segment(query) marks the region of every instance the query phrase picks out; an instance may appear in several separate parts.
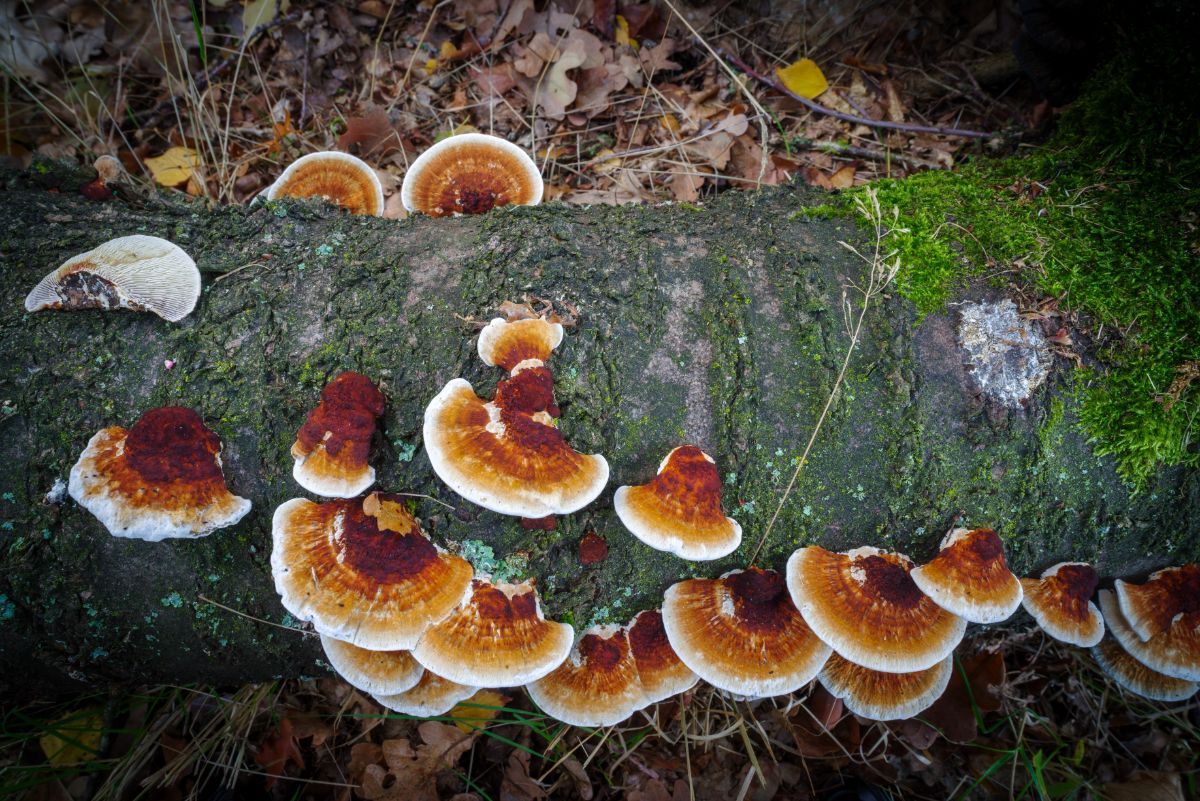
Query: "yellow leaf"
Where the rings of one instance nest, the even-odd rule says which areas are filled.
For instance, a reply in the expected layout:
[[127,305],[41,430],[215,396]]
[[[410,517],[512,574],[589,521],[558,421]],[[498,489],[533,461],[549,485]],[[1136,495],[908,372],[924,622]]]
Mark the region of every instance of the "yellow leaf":
[[274,21],[276,14],[276,7],[282,13],[287,13],[290,5],[290,0],[282,0],[277,5],[276,0],[252,0],[243,7],[243,23],[244,35],[248,36],[260,26],[269,24]]
[[448,60],[457,55],[458,49],[450,40],[446,40],[440,45],[438,60],[443,61]]
[[605,148],[597,152],[593,160],[593,169],[600,174],[606,174],[620,167],[622,163],[620,159],[615,157],[615,152],[609,148]]
[[667,113],[660,116],[659,121],[664,128],[673,134],[679,136],[681,128],[680,124],[673,114]]
[[828,81],[818,65],[810,59],[804,58],[784,68],[776,70],[778,76],[785,87],[796,94],[809,99],[813,99],[825,91],[828,87]]
[[195,175],[199,164],[198,154],[194,150],[184,147],[172,147],[162,155],[146,159],[146,164],[157,183],[169,187],[174,187],[187,181]]
[[98,755],[102,737],[103,725],[103,709],[99,706],[83,708],[67,713],[46,726],[46,733],[39,738],[39,743],[49,762],[55,766],[71,765],[89,762]]
[[497,716],[500,709],[511,699],[494,690],[482,689],[465,701],[458,704],[449,712],[449,716],[455,720],[455,725],[462,731],[468,734],[475,730],[485,728],[487,724]]
[[614,33],[615,42],[619,45],[627,45],[636,50],[638,49],[638,42],[629,36],[629,25],[627,19],[618,14],[616,17],[616,29]]
[[838,189],[845,189],[852,186],[855,178],[856,171],[854,165],[846,165],[838,170],[831,176],[829,177],[829,181],[832,187]]
[[425,70],[427,74],[432,74],[436,72],[438,67],[438,60],[430,58],[425,63]]

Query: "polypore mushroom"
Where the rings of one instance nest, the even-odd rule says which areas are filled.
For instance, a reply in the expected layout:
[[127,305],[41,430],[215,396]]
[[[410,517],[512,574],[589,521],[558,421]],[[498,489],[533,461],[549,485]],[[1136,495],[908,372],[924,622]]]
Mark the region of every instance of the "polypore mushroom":
[[1094,568],[1085,563],[1071,563],[1063,562],[1048,568],[1038,580],[1026,578],[1020,579],[1023,589],[1022,605],[1046,633],[1058,640],[1081,647],[1091,647],[1100,642],[1104,632],[1104,621],[1098,608],[1090,600],[1098,584],[1099,578]]
[[628,629],[628,640],[644,695],[649,703],[656,703],[688,690],[698,682],[699,678],[679,657],[671,645],[663,624],[662,613],[658,610],[644,610],[635,616]]
[[284,502],[274,513],[271,563],[275,584],[285,608],[300,620],[311,621],[318,632],[369,650],[409,650],[431,624],[447,616],[467,593],[473,573],[468,561],[444,552],[429,540],[400,498],[373,492],[364,499],[336,500],[319,504],[299,498]]
[[1020,581],[1007,567],[1002,543],[995,531],[985,528],[971,530],[956,528],[949,532],[941,544],[938,555],[929,563],[912,569],[910,575],[917,587],[943,608],[973,623],[995,623],[1010,617],[1020,604],[1023,592]]
[[70,473],[68,487],[71,497],[95,516],[116,536],[154,541],[167,538],[200,537],[238,522],[251,508],[250,500],[230,494],[221,471],[221,439],[205,426],[197,412],[183,407],[161,407],[146,411],[129,430],[117,426],[103,429],[93,436]]
[[526,411],[545,402],[545,393],[533,384],[542,368],[521,371],[498,390],[496,399],[489,403],[480,399],[466,380],[454,379],[428,404],[424,420],[424,441],[433,470],[453,490],[471,502],[500,513],[529,519],[573,512],[593,501],[607,483],[609,468],[604,456],[580,454],[569,447],[546,410]]
[[526,688],[533,701],[543,710],[557,719],[574,726],[604,726],[618,724],[649,702],[642,691],[626,628],[609,624],[592,627],[585,631],[563,663],[543,677],[528,684]]
[[1130,655],[1152,670],[1170,677],[1187,681],[1200,681],[1200,635],[1194,625],[1187,625],[1187,614],[1179,613],[1175,622],[1146,640],[1142,639],[1129,623],[1119,602],[1119,596],[1110,591],[1101,590],[1099,594],[1100,606],[1107,627],[1117,641]]
[[273,200],[283,197],[321,197],[356,214],[381,216],[385,207],[381,182],[372,168],[360,159],[347,153],[332,151],[324,151],[306,155],[293,162],[266,190],[266,199]]
[[1148,699],[1167,702],[1182,701],[1194,695],[1200,686],[1194,681],[1189,681],[1169,676],[1152,669],[1124,649],[1114,637],[1106,637],[1091,650],[1093,657],[1102,670],[1125,689]]
[[478,133],[466,133],[448,137],[433,145],[413,162],[404,176],[401,191],[402,204],[410,212],[418,211],[436,217],[467,214],[480,214],[505,205],[538,205],[542,199],[543,181],[537,166],[523,149],[499,137]]
[[368,464],[369,447],[376,427],[376,420],[384,411],[385,397],[368,377],[354,372],[343,372],[322,390],[319,405],[310,412],[290,450],[294,460],[293,476],[302,487],[320,496],[349,498],[361,493],[375,482],[375,469]]
[[167,240],[152,236],[132,235],[110,240],[91,250],[68,259],[58,268],[46,276],[30,291],[25,300],[25,309],[30,312],[43,310],[124,309],[152,312],[171,322],[177,322],[192,312],[201,293],[201,276],[193,260],[179,247]]
[[562,664],[572,646],[574,632],[570,625],[546,620],[542,614],[537,594],[531,582],[512,584],[474,580],[469,595],[450,615],[427,630],[413,648],[413,654],[420,663],[440,676],[462,684],[491,687],[516,686],[535,681]]
[[913,717],[932,705],[946,689],[953,669],[953,656],[948,656],[924,670],[908,673],[883,672],[863,667],[843,658],[834,652],[817,678],[834,697],[842,699],[847,709],[861,717],[880,721],[895,720]]
[[373,694],[374,699],[385,707],[394,711],[419,717],[428,717],[444,715],[458,704],[474,695],[481,688],[456,683],[436,675],[428,670],[424,670],[416,684],[406,691],[393,694]]
[[541,367],[549,358],[551,353],[563,340],[563,327],[561,323],[552,323],[540,317],[512,320],[494,318],[480,332],[477,344],[478,355],[487,366],[499,366],[513,374],[523,367]]
[[789,597],[783,577],[778,572],[753,568],[728,572],[718,579],[690,579],[675,584],[666,590],[662,612],[662,623],[672,648],[689,669],[719,689],[745,696],[762,697],[792,692],[812,680],[827,659],[831,650],[813,633]]
[[713,560],[727,555],[739,547],[742,536],[741,526],[734,520],[724,516],[721,505],[721,482],[714,460],[697,447],[686,445],[675,448],[663,459],[653,480],[644,485],[619,487],[614,496],[614,507],[622,523],[640,540],[655,549],[670,552],[688,560]]
[[325,635],[321,635],[320,640],[330,665],[351,685],[368,693],[382,695],[392,695],[404,692],[415,686],[421,677],[424,668],[405,650],[373,651]]
[[1119,580],[1115,582],[1116,596],[1123,617],[1134,634],[1148,645],[1152,642],[1159,658],[1145,663],[1167,675],[1190,680],[1200,680],[1200,565],[1191,564],[1157,571],[1143,584],[1137,585]]
[[967,621],[940,607],[920,590],[911,578],[912,563],[907,557],[868,546],[841,553],[830,552],[816,545],[794,551],[787,564],[787,583],[792,596],[812,630],[837,653],[851,662],[877,671],[904,673],[926,670],[946,658],[959,643],[965,631]]

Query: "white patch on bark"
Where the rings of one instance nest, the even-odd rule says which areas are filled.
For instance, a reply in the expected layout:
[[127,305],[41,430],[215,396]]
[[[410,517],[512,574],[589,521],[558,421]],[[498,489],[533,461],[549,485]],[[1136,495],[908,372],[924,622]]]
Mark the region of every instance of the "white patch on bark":
[[1018,314],[1016,305],[1008,298],[997,302],[966,303],[961,306],[958,340],[966,355],[966,362],[979,389],[988,399],[1010,408],[1021,408],[1048,376],[1053,358],[1045,339],[1031,321],[1023,320]]

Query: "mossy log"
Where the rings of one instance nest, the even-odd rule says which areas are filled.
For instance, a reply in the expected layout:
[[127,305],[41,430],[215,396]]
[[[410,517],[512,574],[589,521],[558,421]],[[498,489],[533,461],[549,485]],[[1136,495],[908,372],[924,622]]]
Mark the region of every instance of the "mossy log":
[[[305,494],[292,480],[289,447],[324,383],[341,370],[359,370],[380,382],[388,404],[371,452],[381,489],[429,495],[453,508],[419,497],[415,506],[432,538],[500,574],[536,576],[547,614],[576,623],[627,620],[676,581],[743,566],[772,512],[831,390],[848,343],[841,306],[848,285],[863,282],[865,265],[838,242],[862,239],[853,217],[822,219],[796,212],[827,199],[796,187],[724,195],[707,205],[607,208],[549,206],[503,210],[480,218],[387,220],[351,216],[317,201],[220,208],[139,195],[93,203],[77,193],[81,177],[44,167],[29,174],[5,173],[1,215],[0,374],[0,688],[22,696],[80,682],[237,682],[325,673],[320,646],[281,609],[270,574],[271,514],[282,501]],[[758,563],[780,569],[794,547],[815,542],[835,549],[875,543],[927,559],[953,522],[999,530],[1015,570],[1031,572],[1065,559],[1093,561],[1105,575],[1126,575],[1197,556],[1200,527],[1200,482],[1194,472],[1164,471],[1137,494],[1119,482],[1108,458],[1096,458],[1076,427],[1073,363],[1041,353],[1052,366],[1030,398],[1012,406],[994,398],[961,342],[962,302],[998,299],[1000,288],[965,283],[957,302],[923,320],[900,294],[887,294],[871,312],[844,386]],[[604,453],[613,469],[610,486],[593,505],[560,520],[556,532],[534,531],[459,499],[433,476],[421,444],[424,406],[449,379],[462,375],[486,396],[501,374],[478,361],[470,319],[487,320],[501,302],[528,294],[579,310],[579,318],[552,359],[563,432],[579,451]],[[222,438],[227,483],[254,506],[242,523],[199,540],[153,543],[116,539],[74,501],[44,502],[98,428],[132,424],[145,409],[170,403],[193,407]],[[204,293],[194,313],[178,324],[130,312],[24,313],[22,297],[47,271],[107,239],[133,233],[160,235],[184,247],[205,273]],[[634,541],[611,511],[615,487],[649,480],[666,451],[688,441],[717,458],[727,511],[746,529],[742,549],[715,563],[688,563]],[[608,540],[607,560],[584,567],[577,546],[588,531]]]

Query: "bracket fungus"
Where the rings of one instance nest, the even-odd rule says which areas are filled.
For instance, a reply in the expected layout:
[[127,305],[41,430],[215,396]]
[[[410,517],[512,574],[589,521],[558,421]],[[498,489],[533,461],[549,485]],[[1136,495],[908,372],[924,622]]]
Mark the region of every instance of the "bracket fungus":
[[561,344],[563,337],[563,325],[540,317],[532,317],[523,319],[509,320],[494,317],[480,332],[477,343],[477,351],[481,360],[488,366],[499,366],[513,374],[527,367],[542,367],[553,351]]
[[522,148],[499,137],[480,133],[464,133],[442,139],[419,156],[408,169],[402,182],[401,197],[405,209],[438,217],[468,214],[481,214],[506,205],[538,205],[543,196],[543,179],[534,161]]
[[384,411],[385,397],[367,376],[354,372],[342,372],[322,390],[319,403],[309,414],[291,448],[291,454],[294,459],[293,477],[303,488],[320,496],[349,498],[359,495],[375,482],[375,469],[368,464],[370,444],[376,429],[376,420]]
[[477,579],[473,581],[470,592],[448,617],[428,628],[413,649],[413,655],[428,670],[457,683],[473,686],[498,687],[517,686],[537,680],[559,666],[566,658],[572,646],[574,632],[570,625],[546,620],[542,614],[537,594],[531,582],[517,584],[493,583]]
[[362,499],[336,500],[318,504],[302,498],[288,500],[277,508],[273,517],[272,574],[284,607],[300,620],[311,621],[318,632],[365,649],[386,651],[411,649],[430,625],[446,617],[465,596],[474,573],[468,561],[443,551],[430,541],[400,498],[375,492]]
[[917,587],[941,607],[971,622],[984,624],[1000,622],[1010,617],[1020,604],[1023,595],[1020,581],[1008,568],[1000,538],[993,529],[984,528],[972,530],[957,528],[949,532],[942,542],[937,556],[926,565],[913,568],[910,574]]
[[814,634],[792,602],[782,576],[778,572],[753,568],[728,572],[718,579],[693,579],[680,582],[666,589],[661,619],[669,642],[681,661],[692,671],[717,688],[744,696],[763,697],[792,692],[814,678],[828,657],[831,649]]
[[619,519],[635,537],[655,549],[670,552],[688,560],[712,560],[726,556],[738,548],[742,538],[741,526],[734,520],[725,516],[721,506],[721,483],[715,461],[698,447],[686,445],[674,448],[660,463],[656,477],[645,485],[619,487],[614,494],[614,506]]
[[965,632],[966,620],[938,606],[917,587],[910,574],[912,563],[907,557],[868,546],[837,554],[815,545],[794,551],[787,564],[787,585],[803,616],[817,636],[844,658],[863,667],[890,673],[909,673],[929,669],[952,653]]
[[407,650],[374,651],[365,649],[322,634],[320,640],[329,663],[347,682],[356,688],[372,694],[391,695],[407,691],[416,685],[421,677],[423,669]]
[[146,411],[130,429],[109,426],[94,435],[70,472],[68,486],[69,495],[101,521],[114,536],[154,541],[171,538],[204,536],[219,528],[233,525],[249,512],[252,501],[230,494],[222,473],[220,438],[205,426],[197,412],[183,407],[161,407]]
[[644,694],[649,703],[656,703],[691,689],[700,679],[681,659],[671,645],[665,630],[661,610],[643,610],[634,617],[628,628],[628,639]]
[[1102,670],[1124,688],[1140,696],[1156,701],[1173,702],[1185,700],[1195,694],[1200,686],[1195,682],[1169,676],[1152,669],[1124,649],[1114,637],[1108,636],[1091,649],[1093,657]]
[[931,706],[942,694],[948,685],[953,669],[953,656],[947,656],[927,669],[909,673],[897,673],[878,671],[863,667],[843,658],[834,652],[818,676],[818,680],[834,697],[842,699],[848,710],[861,717],[879,721],[895,720],[913,717]]
[[1119,580],[1115,582],[1115,592],[1120,612],[1130,631],[1150,648],[1155,656],[1153,661],[1143,659],[1148,665],[1165,674],[1193,681],[1200,680],[1200,565],[1190,564],[1156,571],[1145,583],[1139,585]]
[[626,627],[608,624],[592,627],[585,631],[563,662],[551,672],[526,686],[529,695],[540,708],[557,719],[574,726],[605,726],[618,724],[649,703],[642,690]]
[[386,708],[400,713],[421,717],[428,717],[445,715],[459,703],[468,699],[479,691],[479,687],[460,684],[445,679],[428,670],[424,670],[417,683],[406,691],[390,694],[372,694],[373,698]]
[[1174,678],[1189,681],[1200,681],[1200,634],[1193,624],[1187,626],[1186,615],[1180,614],[1174,624],[1160,630],[1148,639],[1142,639],[1129,622],[1119,602],[1119,595],[1107,590],[1101,590],[1099,594],[1100,608],[1109,631],[1124,650],[1152,671]]
[[151,312],[171,322],[178,322],[193,311],[201,293],[201,275],[194,262],[186,252],[168,240],[146,235],[131,235],[110,240],[91,250],[68,259],[58,268],[47,275],[30,291],[25,300],[25,309],[31,313],[42,310],[125,309]]
[[1099,643],[1104,633],[1104,622],[1099,610],[1090,600],[1100,580],[1096,571],[1089,564],[1064,562],[1047,569],[1039,579],[1022,578],[1023,596],[1022,605],[1048,635],[1058,640],[1081,647],[1091,647]]
[[[450,381],[426,408],[423,430],[425,446],[434,472],[459,495],[476,504],[502,514],[534,519],[577,511],[595,499],[608,481],[609,467],[603,455],[583,455],[570,448],[547,411],[528,412],[518,399],[525,396],[514,388],[497,390],[497,399],[489,403],[478,398],[468,381],[460,378]],[[536,380],[538,370],[522,370],[510,382],[525,382],[524,375]],[[543,403],[544,391],[528,403]]]
[[382,184],[372,168],[360,159],[350,154],[336,151],[323,151],[305,155],[293,162],[266,190],[265,195],[269,201],[284,197],[304,198],[321,197],[356,214],[381,216],[384,209],[384,201]]

